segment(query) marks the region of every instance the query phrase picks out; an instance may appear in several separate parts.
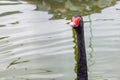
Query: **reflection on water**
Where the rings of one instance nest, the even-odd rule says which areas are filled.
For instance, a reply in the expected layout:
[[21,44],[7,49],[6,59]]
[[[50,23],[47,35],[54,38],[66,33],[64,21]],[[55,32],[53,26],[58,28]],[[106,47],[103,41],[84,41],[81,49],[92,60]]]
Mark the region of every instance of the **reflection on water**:
[[89,46],[90,50],[88,54],[88,65],[89,79],[93,80],[92,79],[92,76],[95,76],[91,74],[93,73],[92,72],[91,68],[95,63],[95,61],[93,55],[94,52],[93,43],[92,44],[93,40],[92,42],[93,38],[92,27],[92,21],[90,15],[88,15],[89,20],[90,24],[89,29],[90,27],[90,33],[89,42]]
[[77,14],[79,13],[84,16],[87,15],[95,13],[100,13],[102,9],[113,5],[115,4],[116,0],[103,0],[105,1],[101,0],[83,0],[85,1],[79,0],[75,0],[77,1],[71,0],[51,0],[53,1],[49,0],[50,1],[46,0],[36,0],[36,2],[31,0],[24,0],[27,1],[32,4],[36,4],[36,9],[34,10],[41,11],[48,11],[49,14],[53,14],[53,15],[51,19],[59,19],[63,18],[67,19],[71,19],[71,18],[73,14]]
[[78,0],[23,0],[1,0],[0,3],[0,80],[76,80],[76,75],[77,55],[76,36],[74,30],[71,29],[67,23],[69,21],[73,14],[80,14],[83,16],[85,24],[85,34],[86,46],[88,61],[89,76],[89,80],[119,80],[120,68],[119,70],[120,64],[119,66],[120,60],[119,54],[120,42],[120,29],[119,25],[120,19],[118,16],[120,16],[120,1],[112,0],[84,0],[86,1]]
[[75,62],[75,67],[74,70],[76,74],[77,72],[77,66],[78,56],[77,57],[78,53],[77,43],[76,34],[74,30],[75,29],[72,29],[73,35],[73,40],[74,38],[73,43],[75,44],[74,47],[74,52],[75,58],[74,56],[76,63]]

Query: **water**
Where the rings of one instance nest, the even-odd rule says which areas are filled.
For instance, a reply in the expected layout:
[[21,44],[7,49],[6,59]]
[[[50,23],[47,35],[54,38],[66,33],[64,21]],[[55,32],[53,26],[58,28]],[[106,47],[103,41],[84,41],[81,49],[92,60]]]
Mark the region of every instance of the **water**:
[[87,54],[89,75],[89,80],[119,80],[120,68],[119,70],[120,64],[120,36],[120,17],[119,19],[120,13],[120,1],[112,0],[97,0],[83,1],[77,0],[79,1],[67,0],[12,0],[1,0],[0,3],[0,80],[75,80],[76,77],[75,68],[76,61],[75,60],[76,45],[74,41],[75,39],[72,28],[66,23],[70,22],[72,15],[77,13],[82,15],[84,19],[85,25],[85,38]]

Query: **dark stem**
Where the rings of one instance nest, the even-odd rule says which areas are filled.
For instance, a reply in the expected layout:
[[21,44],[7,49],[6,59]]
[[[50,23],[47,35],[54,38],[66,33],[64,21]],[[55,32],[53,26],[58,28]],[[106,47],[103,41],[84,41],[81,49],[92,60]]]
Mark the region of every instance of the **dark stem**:
[[75,29],[77,37],[78,51],[78,62],[77,75],[77,80],[88,80],[87,68],[87,64],[86,53],[85,44],[84,37],[84,33],[83,20],[80,24],[80,26],[76,28]]

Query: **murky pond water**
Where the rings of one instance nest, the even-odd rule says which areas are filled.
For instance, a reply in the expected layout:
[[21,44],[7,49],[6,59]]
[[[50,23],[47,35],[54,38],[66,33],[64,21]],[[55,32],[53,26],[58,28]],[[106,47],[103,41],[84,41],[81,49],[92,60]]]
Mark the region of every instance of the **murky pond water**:
[[119,80],[120,78],[119,73],[120,75],[120,16],[120,1],[112,0],[89,0],[84,1],[76,0],[77,1],[71,0],[0,0],[0,80],[75,80],[76,77],[75,68],[76,61],[75,60],[76,45],[74,39],[75,41],[74,33],[67,23],[69,22],[73,14],[80,14],[83,16],[85,24],[85,36],[87,55],[88,60],[89,80]]

